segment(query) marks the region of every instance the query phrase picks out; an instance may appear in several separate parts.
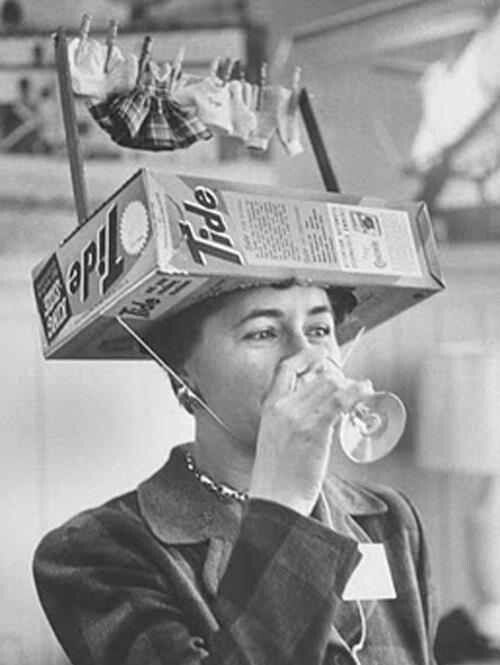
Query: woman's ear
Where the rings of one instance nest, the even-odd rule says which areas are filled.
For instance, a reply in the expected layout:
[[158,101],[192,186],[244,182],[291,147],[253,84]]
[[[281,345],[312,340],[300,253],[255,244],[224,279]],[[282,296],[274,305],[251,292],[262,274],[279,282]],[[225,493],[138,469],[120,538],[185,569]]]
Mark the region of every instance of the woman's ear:
[[193,414],[196,404],[200,399],[197,391],[193,385],[193,379],[187,369],[183,367],[178,372],[179,379],[171,378],[173,388],[180,405],[188,411],[188,413]]
[[189,413],[193,416],[195,406],[197,401],[195,397],[193,392],[185,385],[180,387],[177,393],[177,398],[180,405]]
[[183,387],[195,395],[197,391],[197,385],[194,373],[186,362],[182,367],[178,368],[177,373],[180,380],[178,382],[180,387]]

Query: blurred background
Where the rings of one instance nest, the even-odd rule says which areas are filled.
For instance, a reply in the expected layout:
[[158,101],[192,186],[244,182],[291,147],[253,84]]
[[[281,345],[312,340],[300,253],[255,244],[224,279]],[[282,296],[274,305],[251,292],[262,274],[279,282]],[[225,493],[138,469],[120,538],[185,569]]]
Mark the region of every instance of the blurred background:
[[[92,30],[105,32],[110,17],[120,22],[119,43],[138,53],[144,34],[150,33],[169,59],[182,44],[186,47],[186,68],[204,73],[215,56],[241,58],[252,77],[265,59],[288,85],[293,67],[299,64],[341,191],[392,200],[425,200],[432,215],[447,290],[371,332],[354,355],[349,370],[399,394],[408,407],[409,421],[402,441],[391,457],[360,469],[336,454],[332,463],[349,476],[394,485],[411,497],[420,510],[427,531],[440,606],[440,662],[481,662],[500,645],[500,363],[500,32],[497,1],[363,0],[4,0],[0,2],[0,298],[3,314],[0,328],[3,384],[0,390],[0,464],[2,537],[0,551],[0,665],[58,665],[66,662],[39,607],[31,576],[33,550],[43,534],[74,514],[135,486],[164,462],[172,445],[192,437],[191,421],[179,408],[160,369],[147,362],[43,361],[29,271],[77,226],[55,71],[52,33],[60,25],[77,32],[83,12],[92,14]],[[91,210],[95,208],[141,166],[247,181],[324,188],[307,134],[302,130],[305,153],[290,159],[276,142],[266,154],[252,155],[231,138],[220,137],[173,153],[146,154],[118,147],[99,129],[83,105],[76,110]]]

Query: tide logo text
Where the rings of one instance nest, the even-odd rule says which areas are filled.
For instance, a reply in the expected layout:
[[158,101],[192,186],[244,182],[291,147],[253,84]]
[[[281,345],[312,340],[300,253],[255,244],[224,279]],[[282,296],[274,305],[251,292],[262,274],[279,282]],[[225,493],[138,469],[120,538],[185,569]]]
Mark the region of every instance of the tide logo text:
[[218,208],[218,200],[215,192],[205,186],[197,186],[194,190],[195,202],[184,201],[183,204],[186,211],[199,217],[204,225],[199,230],[197,235],[190,221],[186,220],[179,220],[179,226],[186,239],[187,245],[194,261],[202,265],[207,265],[207,255],[239,265],[243,264],[243,257],[234,247],[233,241],[228,232],[223,213]]
[[89,296],[92,277],[99,279],[99,293],[102,297],[123,272],[124,266],[124,259],[119,253],[118,226],[117,206],[115,205],[108,211],[105,223],[97,229],[96,236],[83,247],[79,257],[70,266],[67,272],[66,281],[68,290],[72,294],[79,292],[80,301],[84,303]]

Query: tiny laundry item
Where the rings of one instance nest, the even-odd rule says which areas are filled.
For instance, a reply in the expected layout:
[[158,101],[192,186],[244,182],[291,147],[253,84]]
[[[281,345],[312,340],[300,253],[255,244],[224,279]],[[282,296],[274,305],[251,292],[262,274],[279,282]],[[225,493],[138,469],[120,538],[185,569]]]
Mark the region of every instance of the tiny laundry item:
[[137,69],[136,84],[132,91],[125,94],[114,95],[99,103],[90,105],[89,110],[96,121],[111,137],[119,145],[141,150],[158,151],[185,148],[201,139],[206,140],[212,137],[211,132],[199,118],[194,107],[182,107],[171,95],[171,87],[179,77],[182,65],[183,49],[178,53],[173,65],[154,63],[151,58],[152,46],[151,36],[144,39]]
[[244,96],[245,86],[250,86],[250,95],[246,98],[251,100],[251,85],[245,83],[240,80],[233,79],[227,84],[229,90],[232,126],[232,135],[242,139],[243,141],[247,141],[251,133],[255,131],[257,126],[257,118],[255,112],[251,110],[249,103],[246,102]]
[[167,87],[161,82],[156,81],[149,90],[145,89],[145,94],[149,96],[149,111],[138,132],[134,142],[136,148],[155,151],[162,150],[172,150],[185,148],[200,140],[207,140],[212,137],[212,133],[200,119],[195,110],[188,108],[184,108],[173,99]]
[[104,101],[89,105],[88,109],[95,121],[109,134],[113,141],[125,147],[133,147],[135,138],[148,113],[147,97],[143,89],[136,88],[130,93],[122,95],[114,95]]
[[278,118],[278,111],[281,93],[278,86],[272,86],[267,84],[267,63],[262,63],[259,84],[255,89],[254,104],[257,122],[255,130],[251,133],[249,138],[246,142],[247,147],[259,150],[266,150],[273,135],[277,128]]
[[247,147],[259,150],[265,150],[268,148],[270,141],[278,126],[278,110],[280,103],[281,94],[279,86],[265,86],[259,90],[258,95],[259,100],[257,104],[256,115],[256,127],[246,143]]
[[194,106],[200,120],[213,131],[224,133],[233,133],[230,95],[228,85],[217,74],[219,62],[217,58],[212,65],[210,73],[206,78],[177,87],[174,91],[174,99],[182,106]]
[[94,102],[101,101],[114,94],[122,94],[132,90],[137,79],[138,67],[137,57],[132,54],[123,55],[116,45],[117,24],[111,21],[106,45],[94,39],[89,39],[87,29],[89,19],[84,17],[79,37],[72,39],[68,44],[68,56],[73,92]]
[[[107,48],[105,44],[93,39],[86,39],[82,46],[81,39],[77,37],[68,42],[68,56],[73,92],[78,95],[100,100],[105,98],[108,93],[107,87],[107,80],[108,76],[105,71],[105,65],[107,58]],[[114,47],[109,60],[108,69],[111,70],[124,59],[118,47]]]
[[88,107],[92,116],[114,141],[122,146],[153,151],[172,150],[188,147],[199,140],[209,140],[212,136],[210,130],[201,122],[194,109],[182,107],[170,95],[168,82],[152,79],[149,83],[143,84],[127,95],[116,96],[109,101]]
[[285,88],[281,88],[281,97],[278,109],[278,136],[285,149],[290,156],[294,156],[302,153],[304,149],[302,144],[300,135],[299,104],[301,69],[298,66],[295,70],[291,90]]
[[145,35],[140,56],[121,51],[117,45],[118,26],[115,20],[110,20],[105,42],[89,38],[91,17],[85,13],[82,19],[79,35],[68,43],[68,57],[73,92],[86,100],[90,114],[105,132],[119,145],[131,148],[157,151],[184,148],[199,140],[211,139],[214,133],[230,135],[243,141],[247,147],[265,151],[276,129],[288,154],[293,155],[302,152],[297,109],[298,103],[300,69],[296,69],[295,84],[291,91],[281,86],[268,85],[266,62],[261,65],[259,84],[252,84],[246,80],[244,68],[241,63],[230,58],[213,60],[208,76],[202,77],[183,73],[185,48],[181,46],[172,62],[155,62],[152,58],[152,37]]
[[116,61],[114,65],[109,68],[106,80],[106,96],[118,94],[124,94],[130,92],[133,88],[138,75],[138,69],[139,65],[137,56],[132,53],[126,53],[121,61]]
[[89,111],[98,124],[110,135],[114,142],[125,147],[134,147],[135,138],[147,116],[150,108],[149,97],[141,83],[145,78],[145,73],[151,58],[152,40],[150,36],[146,36],[143,41],[140,57],[138,61],[136,77],[132,90],[124,94],[109,95],[104,101],[89,105]]
[[343,600],[366,600],[395,599],[397,596],[383,543],[364,543],[358,543],[358,547],[362,557],[347,583],[342,595]]

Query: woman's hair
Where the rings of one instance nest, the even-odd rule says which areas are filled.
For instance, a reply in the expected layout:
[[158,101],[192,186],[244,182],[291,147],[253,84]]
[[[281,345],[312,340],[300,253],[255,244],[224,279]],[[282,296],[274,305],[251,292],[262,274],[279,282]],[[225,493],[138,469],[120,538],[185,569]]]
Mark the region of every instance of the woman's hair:
[[[211,315],[223,308],[229,297],[236,292],[233,290],[201,301],[190,306],[176,314],[165,319],[153,326],[146,336],[148,343],[173,370],[179,374],[185,362],[189,357],[194,347],[199,340],[204,320]],[[357,300],[352,290],[345,287],[326,287],[325,290],[329,298],[332,308],[336,325],[340,325],[357,304]],[[298,283],[294,280],[288,280],[271,285],[274,289],[286,289]],[[171,377],[172,386],[176,394],[181,386],[179,382]]]

